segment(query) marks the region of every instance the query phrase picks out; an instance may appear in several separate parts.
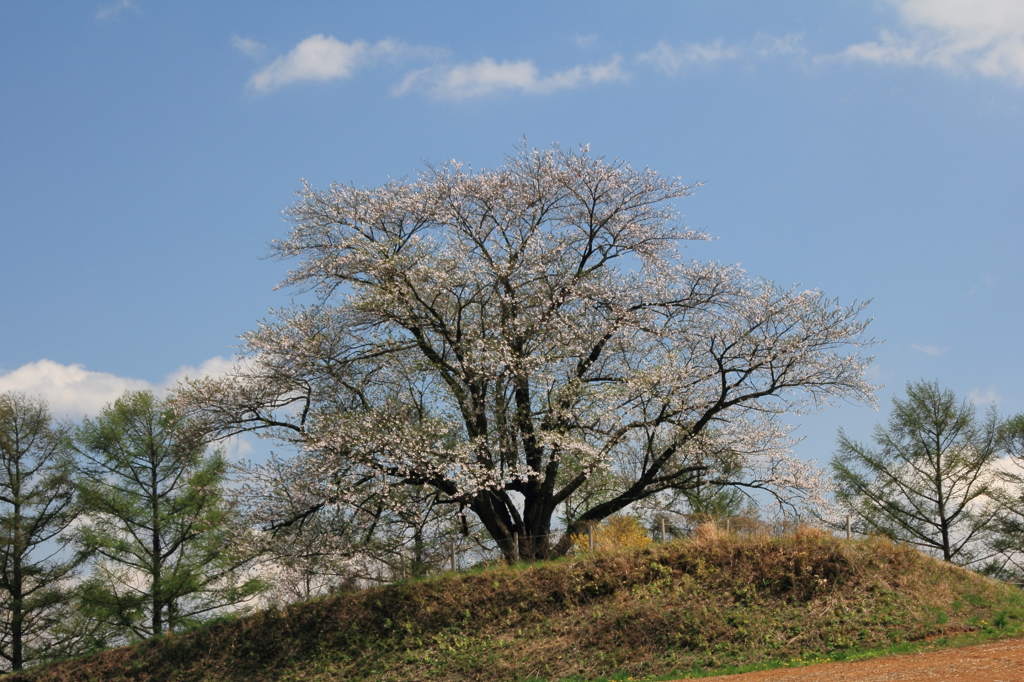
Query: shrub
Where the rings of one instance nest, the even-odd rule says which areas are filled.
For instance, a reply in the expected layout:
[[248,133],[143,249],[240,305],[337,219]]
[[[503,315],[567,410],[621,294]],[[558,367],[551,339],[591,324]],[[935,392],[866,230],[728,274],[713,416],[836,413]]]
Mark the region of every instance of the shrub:
[[[652,540],[645,529],[635,517],[624,515],[616,515],[593,527],[594,551],[608,551],[612,550],[642,548],[651,544]],[[589,539],[588,534],[574,534],[572,538],[573,544],[573,553],[580,554],[590,551]]]

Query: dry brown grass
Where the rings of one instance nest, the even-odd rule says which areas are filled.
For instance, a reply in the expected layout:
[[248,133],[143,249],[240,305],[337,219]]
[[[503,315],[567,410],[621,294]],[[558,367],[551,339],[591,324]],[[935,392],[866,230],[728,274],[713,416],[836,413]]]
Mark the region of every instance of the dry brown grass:
[[725,533],[720,526],[699,525],[692,539],[633,551],[604,553],[526,567],[500,567],[476,573],[449,575],[320,600],[244,618],[54,666],[10,679],[61,682],[76,680],[311,680],[391,680],[426,681],[594,678],[620,669],[637,676],[703,667],[741,665],[857,648],[870,648],[985,628],[1000,618],[1008,622],[1024,612],[1019,591],[880,539],[846,543],[815,529],[803,528],[778,539],[763,533]]

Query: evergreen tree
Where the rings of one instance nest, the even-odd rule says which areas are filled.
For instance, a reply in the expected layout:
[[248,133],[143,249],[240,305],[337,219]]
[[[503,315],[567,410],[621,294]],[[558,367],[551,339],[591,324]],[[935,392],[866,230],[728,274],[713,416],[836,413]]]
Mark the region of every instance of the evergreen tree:
[[18,670],[29,664],[67,653],[62,638],[55,633],[55,625],[64,620],[69,584],[78,561],[53,542],[71,525],[77,514],[72,476],[72,453],[68,424],[54,423],[44,401],[4,392],[0,397],[0,655],[9,669]]
[[84,611],[139,638],[148,637],[185,626],[216,610],[249,600],[262,586],[256,579],[243,580],[250,558],[236,541],[242,530],[234,526],[234,510],[225,495],[227,466],[221,452],[208,453],[202,434],[177,418],[168,405],[148,392],[129,392],[103,410],[95,420],[84,420],[76,439],[81,456],[79,494],[88,523],[82,525],[77,536],[80,547],[95,559],[92,576],[81,586]]
[[1024,584],[1024,414],[1019,414],[1001,423],[999,430],[999,442],[1002,453],[1009,457],[1013,466],[1003,468],[999,473],[1002,484],[999,497],[1001,505],[1000,512],[996,519],[990,545],[993,555],[990,562],[982,569],[988,575],[1019,584]]
[[883,534],[937,553],[945,560],[965,564],[978,558],[972,551],[991,529],[997,510],[991,499],[997,492],[992,465],[999,454],[998,419],[994,409],[981,421],[971,403],[958,401],[952,391],[941,389],[936,382],[908,383],[906,399],[895,398],[887,428],[877,424],[874,433],[875,450],[852,440],[840,429],[837,452],[832,462],[838,500],[866,532]]

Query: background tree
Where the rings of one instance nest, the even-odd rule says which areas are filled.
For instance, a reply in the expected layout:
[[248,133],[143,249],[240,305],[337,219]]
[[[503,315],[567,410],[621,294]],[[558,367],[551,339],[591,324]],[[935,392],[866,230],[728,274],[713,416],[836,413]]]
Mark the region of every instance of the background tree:
[[1024,414],[1019,414],[1008,419],[1000,425],[998,437],[1001,453],[1010,458],[1011,466],[1001,467],[998,473],[1001,483],[999,491],[1000,510],[994,521],[990,547],[994,555],[983,570],[991,576],[1024,585],[1024,472]]
[[386,496],[375,493],[371,486],[361,486],[364,496],[350,499],[346,505],[335,505],[326,499],[318,509],[304,506],[310,495],[305,489],[310,480],[302,468],[273,457],[267,463],[246,468],[244,498],[256,525],[262,525],[265,531],[255,535],[260,543],[259,552],[268,562],[267,576],[273,576],[271,599],[280,603],[303,600],[331,592],[449,570],[453,545],[459,563],[493,557],[493,547],[481,541],[479,525],[460,513],[457,506],[440,500],[440,495],[432,488],[407,486]]
[[1013,458],[1018,461],[1024,459],[1024,413],[1013,416],[1000,425],[999,434],[1000,444],[1003,450]]
[[87,521],[78,529],[78,542],[95,560],[91,576],[81,587],[83,607],[92,616],[124,629],[137,637],[147,637],[186,625],[216,610],[250,599],[262,585],[258,581],[241,579],[250,559],[238,541],[245,532],[233,522],[233,508],[225,497],[226,464],[220,452],[207,453],[203,435],[178,418],[150,392],[129,392],[103,410],[95,420],[85,419],[75,438],[81,455],[79,493]]
[[79,560],[63,550],[57,539],[77,517],[72,476],[72,453],[68,423],[54,423],[44,401],[13,393],[1,393],[0,398],[0,656],[7,662],[9,669],[18,670],[26,665],[69,653],[64,639],[55,632],[55,626],[66,617],[65,605],[69,598],[69,585]]
[[887,428],[877,424],[874,431],[875,450],[848,438],[840,428],[837,451],[832,462],[839,504],[855,516],[864,532],[884,534],[937,553],[945,560],[965,564],[978,559],[973,550],[992,525],[998,508],[991,500],[998,492],[994,485],[992,465],[999,454],[998,417],[993,409],[985,419],[979,419],[973,404],[958,401],[953,391],[941,389],[937,383],[923,381],[906,385],[906,399],[894,398]]
[[[301,465],[317,483],[306,505],[344,504],[368,484],[386,494],[405,485],[427,486],[472,512],[509,558],[515,536],[523,559],[566,553],[572,535],[656,493],[711,482],[768,489],[784,504],[815,491],[814,469],[790,456],[781,414],[818,409],[832,398],[871,399],[871,389],[862,376],[867,360],[843,349],[865,342],[859,306],[843,307],[818,292],[786,290],[725,265],[682,261],[678,249],[684,241],[708,238],[680,225],[670,202],[693,192],[693,186],[581,152],[523,149],[501,168],[471,173],[455,162],[428,169],[417,178],[368,189],[335,185],[323,193],[306,185],[291,212],[292,234],[272,247],[279,257],[302,259],[284,283],[317,293],[318,305],[285,309],[244,337],[250,358],[232,377],[192,382],[178,392],[179,406],[221,436],[255,430],[301,449]],[[611,472],[612,487],[579,513],[552,548],[552,520],[561,504],[600,472]]]
[[742,488],[731,485],[698,482],[697,485],[683,489],[666,491],[643,501],[638,507],[648,519],[650,528],[655,537],[659,537],[663,523],[667,535],[673,537],[688,537],[696,527],[703,523],[714,523],[724,526],[742,519],[752,521],[760,519],[761,509],[757,499]]
[[650,536],[640,522],[634,517],[626,515],[614,515],[595,525],[585,534],[577,534],[572,536],[573,546],[572,550],[576,555],[591,551],[612,551],[645,547],[651,545],[652,541]]

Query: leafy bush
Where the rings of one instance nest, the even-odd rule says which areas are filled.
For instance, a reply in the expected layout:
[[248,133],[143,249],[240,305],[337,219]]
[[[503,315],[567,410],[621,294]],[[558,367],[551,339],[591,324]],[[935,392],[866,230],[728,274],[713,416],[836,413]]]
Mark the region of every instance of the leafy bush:
[[[625,515],[616,515],[593,527],[593,551],[607,551],[644,548],[651,544],[652,540],[645,529],[634,517]],[[589,534],[572,534],[573,553],[578,555],[591,551]]]

